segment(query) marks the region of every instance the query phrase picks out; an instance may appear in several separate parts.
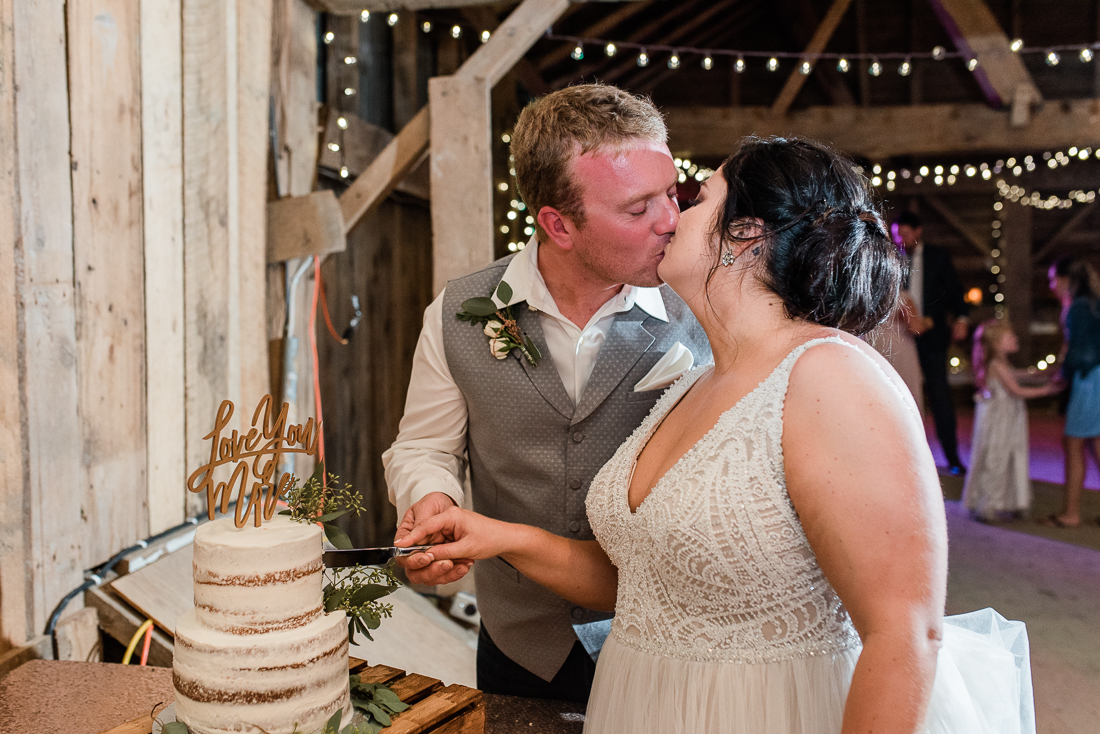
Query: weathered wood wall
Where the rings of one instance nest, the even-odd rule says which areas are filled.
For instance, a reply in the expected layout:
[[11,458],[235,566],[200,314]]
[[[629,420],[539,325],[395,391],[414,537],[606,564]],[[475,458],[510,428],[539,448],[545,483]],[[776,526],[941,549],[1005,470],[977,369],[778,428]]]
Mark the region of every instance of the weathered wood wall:
[[14,245],[0,248],[0,422],[0,653],[41,633],[60,598],[83,581],[82,572],[144,537],[185,521],[185,472],[199,463],[218,402],[229,396],[247,411],[269,387],[263,310],[272,0],[0,0],[0,241]]

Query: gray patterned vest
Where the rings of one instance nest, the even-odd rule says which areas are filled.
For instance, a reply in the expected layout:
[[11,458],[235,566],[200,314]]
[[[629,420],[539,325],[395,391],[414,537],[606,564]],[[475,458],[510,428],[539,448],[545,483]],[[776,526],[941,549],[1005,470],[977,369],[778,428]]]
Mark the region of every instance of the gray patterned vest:
[[[660,357],[678,341],[692,351],[697,366],[711,360],[707,338],[685,304],[666,285],[661,288],[669,323],[653,318],[638,307],[616,316],[579,403],[575,408],[562,383],[544,340],[539,317],[522,302],[512,306],[520,327],[538,346],[544,358],[536,368],[516,351],[503,361],[493,357],[481,326],[455,319],[464,299],[491,294],[503,276],[511,255],[480,271],[448,283],[443,305],[443,338],[445,355],[452,377],[466,399],[468,410],[467,447],[471,476],[473,508],[479,513],[505,521],[530,524],[567,538],[594,540],[584,508],[588,487],[595,474],[642,421],[664,390],[633,393],[633,386],[649,372]],[[482,621],[496,645],[514,661],[546,680],[552,680],[577,640],[572,626],[608,618],[612,615],[578,607],[525,577],[499,557],[475,563],[475,584]]]

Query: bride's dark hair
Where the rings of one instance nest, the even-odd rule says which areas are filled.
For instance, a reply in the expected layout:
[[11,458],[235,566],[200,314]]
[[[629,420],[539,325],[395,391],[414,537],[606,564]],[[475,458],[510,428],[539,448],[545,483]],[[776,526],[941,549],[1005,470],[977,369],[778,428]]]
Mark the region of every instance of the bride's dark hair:
[[794,138],[749,138],[722,165],[728,193],[714,229],[719,244],[711,274],[718,270],[722,251],[745,238],[738,234],[749,219],[763,222],[765,243],[755,268],[758,280],[782,299],[788,316],[862,335],[884,321],[896,309],[905,266],[872,197],[866,180],[850,159],[817,142]]

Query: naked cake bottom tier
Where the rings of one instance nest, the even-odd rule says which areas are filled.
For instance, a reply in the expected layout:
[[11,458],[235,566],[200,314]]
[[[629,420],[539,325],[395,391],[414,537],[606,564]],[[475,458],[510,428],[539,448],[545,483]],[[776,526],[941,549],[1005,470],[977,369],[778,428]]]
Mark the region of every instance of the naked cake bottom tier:
[[239,636],[205,627],[193,609],[180,617],[176,624],[173,678],[176,694],[176,716],[196,734],[232,734],[251,733],[284,734],[319,731],[337,709],[345,710],[344,723],[351,722],[348,674],[348,637],[346,617],[342,612],[325,615],[305,625],[287,630]]

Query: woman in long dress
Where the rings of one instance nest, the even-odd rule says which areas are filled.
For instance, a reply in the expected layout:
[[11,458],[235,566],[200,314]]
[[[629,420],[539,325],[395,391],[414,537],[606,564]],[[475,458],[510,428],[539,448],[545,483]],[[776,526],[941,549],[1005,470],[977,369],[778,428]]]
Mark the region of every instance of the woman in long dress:
[[414,562],[498,557],[577,605],[617,611],[611,634],[600,656],[586,721],[588,734],[645,731],[729,734],[798,734],[1019,731],[1019,685],[1009,652],[997,659],[1017,697],[1000,701],[1017,728],[986,728],[967,700],[958,675],[932,692],[941,642],[946,581],[946,525],[936,472],[916,406],[902,381],[882,357],[858,338],[893,312],[903,269],[864,181],[847,160],[813,142],[786,139],[747,140],[704,186],[696,206],[684,213],[658,273],[690,306],[711,339],[715,365],[693,370],[671,387],[594,481],[586,503],[597,541],[574,541],[528,526],[503,523],[455,508],[421,523],[398,544],[442,543]]

